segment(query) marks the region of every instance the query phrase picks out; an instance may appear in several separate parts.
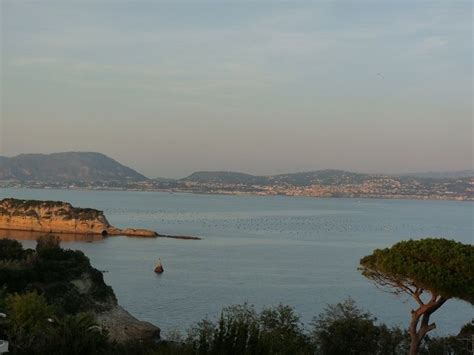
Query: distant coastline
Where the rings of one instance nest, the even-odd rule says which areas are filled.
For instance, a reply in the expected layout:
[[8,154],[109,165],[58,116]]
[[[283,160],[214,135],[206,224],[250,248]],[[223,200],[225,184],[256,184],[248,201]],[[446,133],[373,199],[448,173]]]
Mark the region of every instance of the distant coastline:
[[339,198],[352,199],[377,199],[400,200],[412,200],[417,201],[421,200],[434,201],[447,201],[470,202],[474,202],[474,196],[460,196],[426,195],[348,195],[326,196],[319,196],[299,194],[267,193],[242,191],[201,191],[181,189],[172,189],[160,188],[152,189],[129,187],[92,187],[48,186],[37,186],[10,184],[6,184],[0,181],[0,188],[23,189],[34,189],[45,190],[50,189],[54,190],[91,191],[119,191],[142,192],[158,192],[174,194],[216,195],[219,196],[253,196],[268,197],[272,196],[293,197],[301,197],[323,199]]
[[19,188],[109,190],[154,191],[178,193],[212,194],[225,195],[298,196],[321,198],[372,198],[395,199],[474,201],[474,171],[470,170],[454,172],[439,172],[397,175],[357,173],[348,171],[331,169],[273,175],[257,175],[228,171],[199,171],[181,179],[149,178],[103,154],[92,152],[65,152],[50,154],[25,154],[14,157],[0,157],[0,188]]

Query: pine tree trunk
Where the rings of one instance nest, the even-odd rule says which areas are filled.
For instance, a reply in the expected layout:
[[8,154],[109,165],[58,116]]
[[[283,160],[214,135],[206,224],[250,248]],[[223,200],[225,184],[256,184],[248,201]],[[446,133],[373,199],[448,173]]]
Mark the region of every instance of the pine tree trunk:
[[[417,355],[420,348],[421,342],[427,333],[432,330],[436,328],[436,326],[434,323],[430,324],[429,322],[431,314],[434,312],[445,303],[447,299],[443,297],[439,297],[434,293],[431,298],[430,302],[425,304],[420,301],[419,297],[417,298],[421,303],[420,307],[416,310],[412,310],[412,318],[410,324],[409,331],[411,339],[410,346],[409,355]],[[418,330],[418,325],[421,318],[421,324]]]
[[412,335],[410,346],[409,355],[417,355],[418,353],[421,342],[421,338],[420,340],[415,334],[414,338]]
[[417,311],[412,311],[412,319],[410,324],[409,331],[411,339],[410,346],[409,355],[417,355],[418,353],[421,342],[421,338],[418,335],[417,329],[421,313],[419,308]]

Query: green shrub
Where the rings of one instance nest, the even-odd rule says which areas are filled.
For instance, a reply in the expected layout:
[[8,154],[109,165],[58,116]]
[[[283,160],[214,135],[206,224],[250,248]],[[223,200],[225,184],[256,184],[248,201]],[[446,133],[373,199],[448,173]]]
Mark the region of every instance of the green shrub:
[[44,296],[39,294],[35,291],[22,294],[14,294],[7,297],[6,301],[7,323],[7,332],[13,353],[20,353],[39,354],[44,353],[49,345],[49,340],[52,334],[52,328],[48,320],[54,316],[53,308],[48,305]]
[[54,324],[51,344],[52,344],[49,354],[68,354],[72,355],[91,354],[96,354],[104,351],[108,348],[107,333],[97,325],[94,314],[89,313],[80,313],[73,315],[67,315],[62,318],[56,319]]
[[323,313],[313,320],[312,338],[314,346],[323,354],[331,355],[344,354],[376,354],[381,350],[383,354],[397,353],[386,348],[397,349],[400,338],[390,336],[391,333],[387,327],[380,327],[375,324],[376,319],[369,313],[358,308],[353,300],[349,299],[341,303],[334,305],[328,305]]
[[218,320],[214,322],[206,319],[198,323],[188,331],[188,335],[183,346],[186,351],[197,354],[311,354],[311,345],[304,333],[298,317],[291,307],[281,305],[277,307],[264,309],[261,313],[257,313],[252,305],[245,304],[228,307],[223,310]]
[[291,306],[284,305],[280,305],[276,307],[264,309],[261,313],[259,319],[261,330],[261,337],[267,349],[272,353],[277,353],[283,350],[283,353],[292,354],[307,354],[311,353],[311,346],[309,337],[305,334],[299,317]]

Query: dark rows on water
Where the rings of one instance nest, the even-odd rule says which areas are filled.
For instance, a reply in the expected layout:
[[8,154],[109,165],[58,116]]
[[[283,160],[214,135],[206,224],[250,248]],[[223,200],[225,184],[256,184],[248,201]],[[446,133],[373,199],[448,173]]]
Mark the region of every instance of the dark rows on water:
[[435,225],[430,226],[407,223],[399,220],[390,220],[390,218],[381,218],[375,221],[367,215],[352,215],[345,213],[319,213],[311,215],[286,215],[276,212],[265,213],[237,212],[233,213],[223,212],[170,212],[165,210],[151,211],[134,211],[123,209],[113,209],[108,214],[114,218],[126,219],[132,223],[165,227],[189,226],[198,229],[204,230],[208,229],[232,231],[239,233],[263,235],[284,234],[290,236],[303,236],[307,238],[329,233],[339,234],[382,233],[413,235],[448,235],[453,233],[453,226]]

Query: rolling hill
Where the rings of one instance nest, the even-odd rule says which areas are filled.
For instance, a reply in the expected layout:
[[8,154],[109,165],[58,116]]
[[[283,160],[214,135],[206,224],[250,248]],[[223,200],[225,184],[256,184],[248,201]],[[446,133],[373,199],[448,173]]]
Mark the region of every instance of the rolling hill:
[[134,170],[121,164],[113,159],[101,153],[89,152],[63,152],[65,153],[41,154],[23,154],[12,157],[0,157],[0,180],[37,181],[52,181],[56,182],[73,181],[102,181],[106,182],[115,181],[121,182],[134,181],[143,181],[148,180],[148,178]]
[[248,174],[236,172],[220,171],[202,171],[198,172],[195,172],[183,179],[180,180],[185,181],[189,181],[199,183],[209,183],[232,184],[257,185],[257,184],[262,185],[267,184],[269,181],[268,177],[262,176],[256,176]]
[[258,176],[234,172],[196,172],[181,180],[199,183],[241,184],[246,185],[279,185],[308,186],[313,184],[336,185],[347,183],[359,183],[372,176],[365,174],[353,173],[341,170],[320,170],[318,171],[304,172],[287,174],[283,174],[267,176]]

